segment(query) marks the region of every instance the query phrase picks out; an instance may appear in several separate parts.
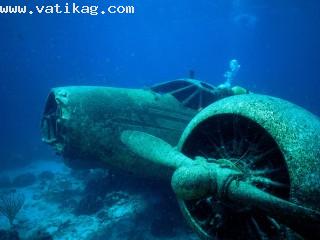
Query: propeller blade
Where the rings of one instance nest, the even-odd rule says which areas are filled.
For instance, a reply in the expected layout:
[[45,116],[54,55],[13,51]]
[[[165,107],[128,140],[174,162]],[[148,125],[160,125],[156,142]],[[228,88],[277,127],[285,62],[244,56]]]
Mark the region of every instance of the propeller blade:
[[121,141],[133,152],[141,157],[154,163],[163,165],[170,168],[174,170],[182,166],[186,166],[192,163],[192,160],[187,157],[178,151],[173,147],[169,144],[161,139],[152,135],[143,132],[127,130],[122,132],[121,137]]

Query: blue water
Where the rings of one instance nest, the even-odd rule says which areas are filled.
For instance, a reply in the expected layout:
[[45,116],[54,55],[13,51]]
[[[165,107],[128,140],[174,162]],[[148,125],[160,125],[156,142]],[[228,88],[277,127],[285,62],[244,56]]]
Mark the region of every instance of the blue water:
[[[235,80],[235,84],[241,85],[254,92],[272,95],[290,100],[319,115],[320,89],[319,71],[320,41],[320,2],[316,0],[294,0],[290,1],[266,0],[163,0],[159,1],[145,0],[141,1],[109,1],[135,6],[136,13],[132,15],[98,16],[78,15],[32,15],[18,16],[0,15],[0,92],[1,108],[0,159],[4,159],[13,153],[32,158],[39,158],[52,152],[41,143],[39,124],[46,96],[51,87],[69,85],[98,85],[132,87],[142,87],[187,76],[190,69],[195,71],[196,78],[217,85],[224,81],[223,75],[231,59],[236,59],[241,63],[241,68]],[[106,1],[88,1],[84,3],[105,4]]]

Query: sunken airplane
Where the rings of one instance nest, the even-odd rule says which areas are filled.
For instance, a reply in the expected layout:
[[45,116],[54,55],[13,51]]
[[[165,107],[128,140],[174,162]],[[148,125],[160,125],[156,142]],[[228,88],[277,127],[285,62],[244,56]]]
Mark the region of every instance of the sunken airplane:
[[193,79],[181,79],[156,85],[148,89],[129,89],[105,87],[76,86],[55,88],[50,92],[46,102],[41,124],[43,141],[49,144],[61,155],[68,166],[75,168],[112,167],[141,176],[166,180],[170,181],[184,216],[188,222],[201,239],[320,239],[320,119],[304,109],[284,100],[269,96],[250,93],[241,87],[218,87]]

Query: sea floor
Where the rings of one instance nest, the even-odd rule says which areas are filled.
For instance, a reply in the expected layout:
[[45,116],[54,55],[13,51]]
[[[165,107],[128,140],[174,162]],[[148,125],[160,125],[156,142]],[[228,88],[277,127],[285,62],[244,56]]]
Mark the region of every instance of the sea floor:
[[[19,170],[1,173],[0,186],[0,194],[4,195],[14,191],[17,195],[21,193],[25,196],[24,205],[16,217],[13,228],[19,233],[20,239],[38,240],[43,239],[69,240],[73,239],[80,240],[142,240],[146,239],[151,240],[161,239],[168,240],[194,240],[199,239],[186,224],[180,212],[174,196],[170,191],[166,183],[152,183],[145,179],[134,179],[124,175],[112,173],[106,170],[73,170],[65,166],[61,161],[38,161],[29,166]],[[4,216],[0,214],[0,230],[6,230],[10,229],[8,221]]]

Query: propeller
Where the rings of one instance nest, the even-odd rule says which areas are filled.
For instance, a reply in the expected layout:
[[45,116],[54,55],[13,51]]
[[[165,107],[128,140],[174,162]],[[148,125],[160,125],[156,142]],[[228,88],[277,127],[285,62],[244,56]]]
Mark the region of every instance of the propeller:
[[305,238],[311,239],[320,238],[320,213],[314,210],[282,199],[261,190],[252,184],[247,182],[243,174],[239,171],[228,167],[222,166],[217,163],[213,162],[208,163],[205,159],[199,157],[194,160],[189,158],[167,143],[159,138],[143,132],[133,131],[124,131],[121,135],[121,140],[130,150],[144,159],[171,169],[174,171],[171,181],[172,187],[178,198],[185,200],[196,199],[210,195],[214,195],[222,201],[226,201],[236,203],[243,208],[243,206],[260,209],[298,233]]

